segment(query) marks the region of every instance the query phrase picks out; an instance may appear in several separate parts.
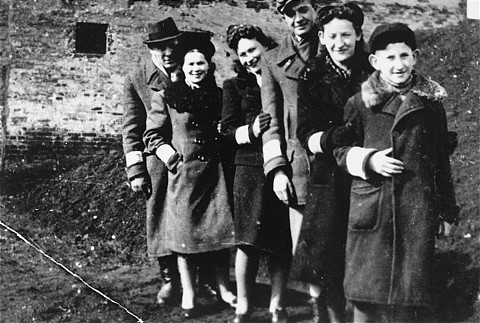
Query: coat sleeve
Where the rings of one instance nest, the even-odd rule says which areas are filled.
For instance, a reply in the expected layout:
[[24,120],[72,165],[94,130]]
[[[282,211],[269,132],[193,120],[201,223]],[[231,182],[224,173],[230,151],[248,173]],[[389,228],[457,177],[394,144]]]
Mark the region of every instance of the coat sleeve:
[[270,63],[264,58],[262,65],[262,84],[261,88],[262,106],[263,112],[268,113],[271,117],[270,127],[265,132],[262,136],[262,148],[264,160],[264,172],[267,177],[272,171],[281,167],[288,167],[289,165],[285,150],[286,145],[285,140],[285,131],[283,121],[283,112],[284,108],[282,91],[280,85],[273,74],[271,68]]
[[146,109],[138,93],[130,76],[126,76],[124,84],[124,105],[122,123],[122,139],[123,149],[126,159],[126,168],[128,180],[131,180],[136,177],[147,176],[147,172],[143,156],[143,152],[145,147],[142,138],[144,130],[145,132],[146,113]]
[[325,130],[320,121],[322,114],[321,108],[322,110],[321,102],[316,101],[314,96],[311,92],[309,83],[312,81],[306,80],[301,80],[298,85],[298,99],[297,118],[298,122],[297,127],[297,137],[304,148],[314,154],[320,151],[312,151],[309,146],[309,141],[312,135],[318,134],[318,146],[320,146],[320,138]]
[[456,204],[456,200],[453,183],[449,155],[451,150],[448,135],[448,131],[445,111],[441,103],[437,103],[435,109],[436,119],[439,126],[438,133],[434,135],[435,141],[436,160],[435,181],[435,194],[437,201],[437,205],[439,212],[439,216],[440,220],[452,223],[458,222],[459,208]]
[[224,82],[223,87],[223,93],[222,116],[222,132],[226,134],[229,139],[234,141],[236,133],[239,127],[246,125],[245,115],[242,111],[241,104],[241,98],[236,88],[233,80],[229,79]]
[[151,106],[152,106],[150,111],[148,111],[146,123],[146,129],[143,138],[146,148],[153,153],[156,153],[157,148],[165,144],[171,144],[172,131],[172,127],[167,105],[162,95],[162,91],[153,93],[152,97]]
[[344,123],[350,123],[354,134],[352,140],[353,140],[351,146],[338,147],[333,149],[333,154],[337,161],[337,163],[340,167],[353,176],[367,180],[370,174],[367,168],[367,163],[372,154],[373,154],[378,150],[373,148],[364,148],[364,130],[361,115],[358,107],[355,102],[357,95],[349,99],[345,107],[344,118]]

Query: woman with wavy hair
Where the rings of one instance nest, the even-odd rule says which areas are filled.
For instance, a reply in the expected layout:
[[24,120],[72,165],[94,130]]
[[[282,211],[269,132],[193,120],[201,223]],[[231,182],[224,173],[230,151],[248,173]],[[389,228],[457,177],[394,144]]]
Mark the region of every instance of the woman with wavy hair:
[[299,83],[298,96],[298,117],[297,136],[309,155],[310,163],[310,173],[307,185],[307,195],[305,215],[292,268],[292,278],[310,283],[311,302],[315,322],[327,321],[334,322],[341,322],[345,320],[345,303],[343,285],[350,185],[351,181],[350,176],[338,167],[332,152],[336,146],[345,144],[354,133],[348,124],[343,125],[344,106],[349,98],[359,91],[362,82],[366,80],[373,70],[368,61],[368,55],[365,51],[362,30],[364,15],[361,9],[353,2],[340,5],[323,7],[318,13],[317,20],[320,42],[324,49],[321,54],[308,64]]
[[271,179],[266,179],[263,173],[263,160],[261,150],[261,135],[269,126],[270,118],[268,114],[262,113],[260,90],[261,86],[261,58],[265,51],[277,45],[261,31],[259,27],[251,25],[232,25],[227,30],[227,45],[235,52],[237,76],[225,81],[223,88],[223,100],[222,125],[223,131],[237,147],[235,158],[234,197],[235,242],[237,246],[235,269],[238,299],[234,323],[250,322],[252,313],[251,298],[260,256],[267,255],[272,289],[269,310],[271,314],[272,322],[286,322],[287,317],[283,302],[291,257],[291,242],[287,208],[276,197],[272,189]]

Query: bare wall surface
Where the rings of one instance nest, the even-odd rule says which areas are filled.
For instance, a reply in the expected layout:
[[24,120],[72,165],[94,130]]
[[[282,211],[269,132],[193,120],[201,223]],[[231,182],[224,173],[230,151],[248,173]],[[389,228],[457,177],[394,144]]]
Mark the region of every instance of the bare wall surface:
[[[0,108],[3,117],[0,138],[6,158],[47,158],[65,154],[92,154],[120,148],[121,142],[122,87],[124,77],[147,51],[143,42],[147,22],[159,20],[171,15],[182,30],[205,29],[214,32],[213,41],[217,49],[214,59],[217,65],[217,79],[220,86],[226,77],[232,76],[231,63],[224,37],[227,26],[234,23],[254,23],[279,40],[284,33],[285,27],[282,17],[274,10],[274,1],[263,1],[270,5],[269,9],[256,9],[246,8],[246,1],[187,1],[69,0],[1,0],[0,41],[2,45],[2,64],[10,67],[2,70],[2,86]],[[421,1],[398,0],[393,4],[389,1],[378,0],[360,2],[366,14],[364,33],[367,38],[376,25],[388,19],[407,22],[415,29],[433,28],[456,23],[463,18],[458,5],[460,1],[425,0]],[[108,49],[104,56],[75,55],[75,26],[77,22],[87,22],[108,24]],[[4,48],[11,48],[11,61],[5,53]],[[332,1],[318,1],[320,5]]]

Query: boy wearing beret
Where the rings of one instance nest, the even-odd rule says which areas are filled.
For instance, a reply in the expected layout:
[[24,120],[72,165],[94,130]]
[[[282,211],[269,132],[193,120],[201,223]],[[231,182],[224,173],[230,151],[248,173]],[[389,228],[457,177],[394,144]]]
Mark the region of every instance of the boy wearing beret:
[[445,111],[441,102],[447,95],[445,89],[435,82],[422,77],[413,70],[419,53],[414,33],[406,24],[392,23],[377,27],[369,40],[370,50],[369,62],[376,70],[361,87],[361,91],[349,100],[345,108],[345,120],[351,123],[355,132],[355,138],[351,146],[335,147],[334,154],[339,165],[353,176],[346,253],[345,295],[354,305],[354,322],[382,321],[385,317],[394,322],[416,321],[415,313],[432,305],[431,282],[431,265],[433,261],[435,237],[440,223],[456,223],[458,214],[451,175],[449,155],[452,149],[447,128]]

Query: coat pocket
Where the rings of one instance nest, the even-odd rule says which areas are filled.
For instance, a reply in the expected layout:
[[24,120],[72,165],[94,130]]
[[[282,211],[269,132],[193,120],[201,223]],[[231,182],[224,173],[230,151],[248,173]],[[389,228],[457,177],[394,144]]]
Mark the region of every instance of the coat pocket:
[[350,203],[349,228],[352,231],[373,231],[377,229],[380,223],[381,214],[379,209],[381,204],[380,202],[382,194],[381,187],[377,187],[367,184],[365,185],[353,185],[351,190]]

